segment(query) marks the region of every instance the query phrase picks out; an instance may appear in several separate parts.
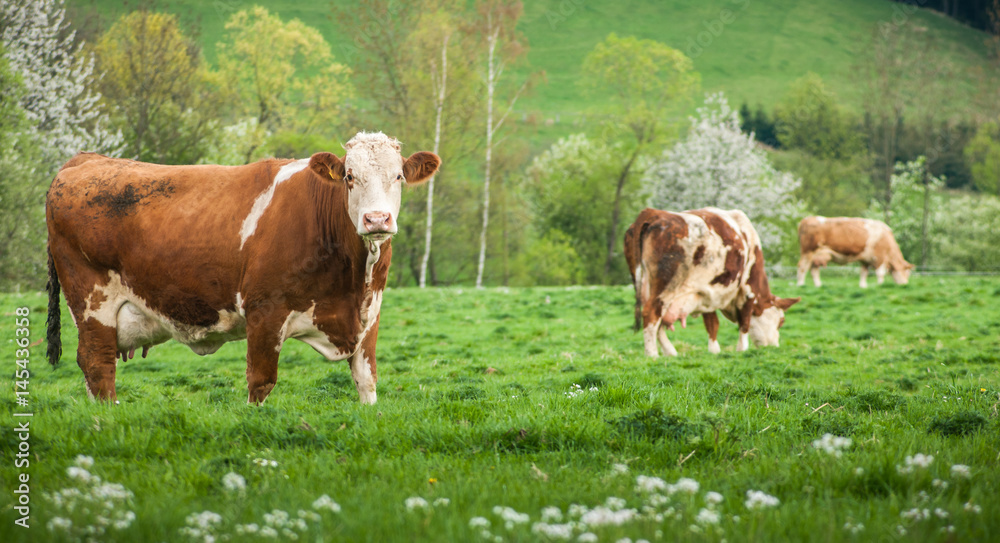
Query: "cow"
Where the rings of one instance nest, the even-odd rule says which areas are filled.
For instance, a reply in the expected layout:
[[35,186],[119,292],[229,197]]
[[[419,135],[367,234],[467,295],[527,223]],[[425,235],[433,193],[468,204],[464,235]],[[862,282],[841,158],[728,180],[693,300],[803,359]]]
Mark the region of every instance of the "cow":
[[764,259],[758,235],[747,216],[740,210],[723,210],[711,207],[677,213],[647,208],[641,212],[624,236],[624,252],[635,290],[635,330],[643,329],[645,355],[658,357],[657,338],[666,356],[677,356],[677,351],[666,336],[666,329],[673,330],[677,320],[686,328],[686,317],[702,315],[709,338],[708,350],[715,355],[721,351],[717,338],[719,326],[717,310],[740,328],[736,351],[748,350],[750,337],[757,346],[779,346],[779,328],[784,324],[784,313],[801,298],[778,298],[771,293],[764,267]]
[[897,284],[906,285],[914,266],[904,259],[890,227],[881,221],[861,218],[809,216],[799,221],[798,230],[801,257],[797,269],[797,286],[804,286],[806,272],[810,270],[815,287],[821,287],[820,268],[826,266],[831,260],[839,264],[861,262],[860,287],[866,289],[869,267],[874,267],[878,284],[882,284],[888,270]]
[[360,132],[344,145],[344,158],[322,151],[302,160],[268,159],[242,166],[195,165],[164,166],[82,152],[59,170],[46,196],[49,284],[48,359],[57,365],[60,355],[60,286],[79,334],[77,357],[90,397],[116,402],[115,378],[117,362],[133,358],[138,348],[145,357],[150,347],[174,338],[200,355],[212,354],[227,342],[246,338],[248,403],[262,404],[276,384],[279,354],[285,341],[296,337],[330,360],[348,360],[361,404],[376,403],[376,346],[381,304],[391,258],[391,236],[396,233],[403,184],[420,184],[436,172],[442,160],[432,152],[417,152],[403,159],[398,141],[381,133]]

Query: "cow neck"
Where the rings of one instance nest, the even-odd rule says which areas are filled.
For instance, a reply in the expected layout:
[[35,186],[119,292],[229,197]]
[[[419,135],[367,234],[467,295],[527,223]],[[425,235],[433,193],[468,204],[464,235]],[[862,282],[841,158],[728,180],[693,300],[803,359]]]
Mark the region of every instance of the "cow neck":
[[310,182],[313,203],[314,219],[318,229],[321,242],[326,251],[343,251],[350,260],[351,270],[358,270],[360,264],[364,262],[364,279],[367,287],[371,284],[375,264],[380,258],[380,247],[364,241],[356,232],[356,227],[351,221],[346,211],[347,201],[347,188],[341,183],[330,182],[323,180],[317,180],[314,175]]

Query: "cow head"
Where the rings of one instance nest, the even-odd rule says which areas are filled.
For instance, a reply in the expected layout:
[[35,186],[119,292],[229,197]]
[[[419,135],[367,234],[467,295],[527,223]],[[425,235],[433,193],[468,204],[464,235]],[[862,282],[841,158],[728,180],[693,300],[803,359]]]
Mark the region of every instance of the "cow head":
[[897,284],[902,285],[908,284],[909,277],[915,266],[904,260],[899,261],[901,262],[893,262],[890,266],[890,271],[893,279]]
[[774,298],[773,305],[768,307],[758,316],[750,316],[749,336],[756,346],[779,346],[779,329],[783,325],[785,311],[793,305],[801,300],[800,296],[795,298]]
[[316,153],[310,160],[310,168],[323,178],[344,183],[347,189],[347,212],[359,235],[368,241],[379,242],[386,240],[397,232],[397,223],[403,183],[418,184],[430,178],[437,170],[441,161],[436,154],[428,152],[417,152],[404,160],[400,153],[400,142],[381,133],[370,133],[360,132],[344,145],[346,152],[343,161],[331,153]]

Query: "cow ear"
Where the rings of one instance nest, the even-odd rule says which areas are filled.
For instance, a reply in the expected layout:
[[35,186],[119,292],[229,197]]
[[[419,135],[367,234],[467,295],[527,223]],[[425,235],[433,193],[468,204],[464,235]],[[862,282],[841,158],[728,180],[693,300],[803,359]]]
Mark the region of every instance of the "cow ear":
[[314,172],[324,180],[328,179],[339,182],[344,178],[345,170],[344,163],[334,154],[327,152],[317,152],[310,159],[309,166]]
[[783,311],[787,311],[790,307],[801,300],[801,297],[796,297],[794,298],[778,298],[774,301],[776,306]]
[[408,184],[417,184],[422,183],[427,180],[436,173],[442,161],[439,156],[430,152],[417,152],[408,157],[403,166],[403,174]]

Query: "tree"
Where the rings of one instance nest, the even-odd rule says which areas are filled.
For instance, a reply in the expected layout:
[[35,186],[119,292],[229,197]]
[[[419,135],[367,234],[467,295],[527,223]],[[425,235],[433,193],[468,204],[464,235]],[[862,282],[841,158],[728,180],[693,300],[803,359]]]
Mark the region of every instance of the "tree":
[[[607,280],[604,267],[606,252],[605,236],[612,218],[603,204],[614,200],[616,186],[608,181],[616,176],[619,165],[614,157],[621,154],[621,145],[608,145],[603,142],[590,139],[584,134],[574,134],[559,140],[535,158],[520,179],[517,190],[530,214],[530,223],[540,241],[551,240],[550,232],[559,232],[553,236],[564,236],[582,263],[582,280],[589,283],[601,283]],[[627,210],[641,204],[638,190],[625,194],[623,205]]]
[[900,151],[900,142],[904,129],[904,119],[925,118],[925,122],[948,113],[949,103],[942,88],[949,67],[940,57],[931,55],[936,45],[924,30],[907,23],[883,22],[874,29],[871,41],[855,71],[862,89],[863,125],[867,148],[873,160],[871,177],[887,219],[891,212],[893,195],[891,180]]
[[881,201],[877,199],[873,200],[867,216],[883,220],[893,229],[894,236],[905,258],[919,261],[921,267],[925,267],[932,250],[929,233],[934,226],[931,222],[941,203],[940,189],[945,185],[943,180],[928,173],[925,157],[921,156],[915,160],[904,163],[897,163],[891,181],[891,189],[894,193],[892,211],[886,212]]
[[520,2],[503,0],[485,0],[478,5],[481,31],[486,41],[486,121],[482,225],[476,280],[476,288],[482,288],[485,263],[490,202],[490,188],[493,162],[494,138],[508,117],[519,97],[528,86],[530,79],[524,81],[522,85],[507,98],[506,110],[498,116],[495,106],[497,92],[505,68],[508,64],[526,53],[527,49],[523,37],[516,32],[516,25],[524,9]]
[[27,122],[27,130],[31,131],[41,153],[42,164],[49,174],[76,152],[87,150],[116,155],[121,151],[122,134],[110,128],[100,101],[101,95],[93,89],[92,81],[95,76],[93,58],[82,51],[82,44],[75,44],[73,32],[66,21],[63,0],[4,0],[0,5],[0,38],[12,71],[20,77],[23,87],[20,104]]
[[692,61],[681,52],[658,42],[630,37],[620,38],[612,32],[588,54],[584,61],[582,84],[600,106],[598,112],[610,119],[604,126],[604,139],[620,141],[623,145],[621,158],[614,179],[616,189],[611,204],[611,219],[605,236],[606,250],[604,269],[606,280],[610,280],[616,249],[620,244],[618,233],[622,225],[622,199],[640,156],[666,136],[671,125],[671,114],[683,111],[700,85],[700,77],[693,69]]
[[970,168],[975,186],[979,190],[985,193],[996,195],[1000,195],[1000,126],[995,120],[981,124],[975,135],[965,148],[964,153]]
[[127,131],[127,154],[140,160],[169,164],[195,163],[202,158],[209,138],[215,135],[215,120],[223,104],[218,77],[205,67],[197,44],[181,32],[176,15],[139,10],[123,16],[101,37],[94,49],[99,70],[105,74],[99,85],[106,102],[116,111]]
[[783,148],[800,149],[818,157],[840,160],[850,157],[862,149],[853,123],[846,111],[837,104],[835,95],[825,87],[821,78],[812,72],[793,82],[789,90],[776,106],[774,112],[777,136]]
[[990,195],[961,194],[951,196],[943,202],[934,215],[932,222],[931,238],[935,241],[931,262],[937,267],[975,272],[1000,270],[1000,198]]
[[[225,39],[217,44],[220,71],[225,79],[233,85],[238,98],[239,115],[256,117],[258,125],[275,133],[281,131],[316,132],[323,134],[335,133],[337,127],[344,123],[343,106],[354,90],[349,81],[350,69],[335,61],[329,45],[319,32],[296,19],[285,23],[262,7],[254,6],[234,13],[225,23]],[[246,161],[251,160],[255,149],[246,149]]]
[[750,217],[759,233],[764,250],[774,254],[783,251],[782,241],[788,238],[789,227],[801,216],[802,206],[792,195],[801,182],[790,174],[777,171],[771,166],[764,151],[757,147],[753,137],[741,132],[737,113],[731,109],[722,93],[707,96],[704,106],[699,108],[686,137],[669,149],[647,169],[644,182],[651,195],[650,204],[654,208],[676,211],[712,206],[728,209],[740,209]]

